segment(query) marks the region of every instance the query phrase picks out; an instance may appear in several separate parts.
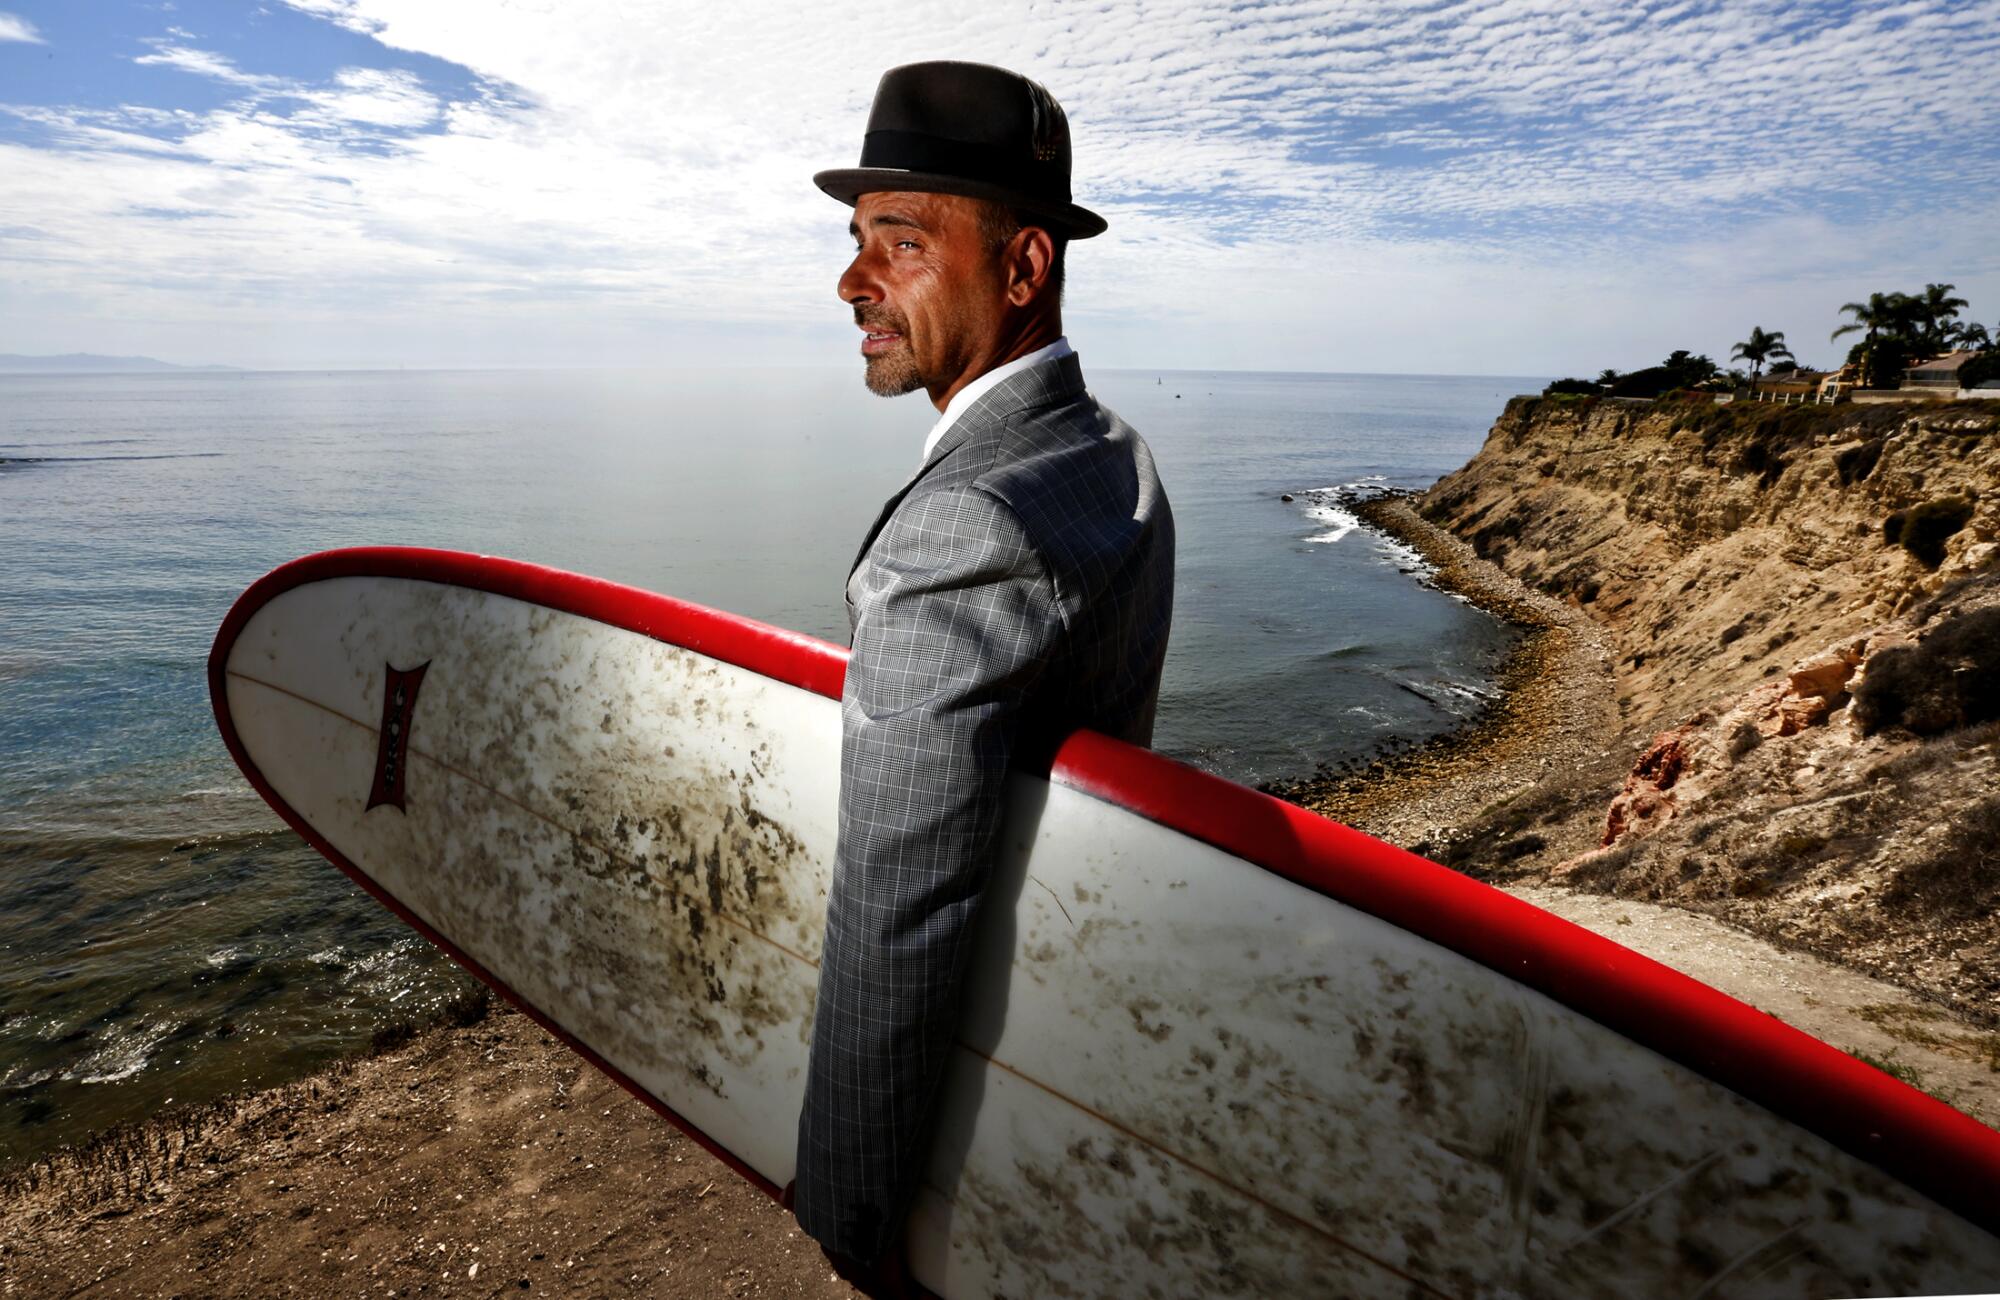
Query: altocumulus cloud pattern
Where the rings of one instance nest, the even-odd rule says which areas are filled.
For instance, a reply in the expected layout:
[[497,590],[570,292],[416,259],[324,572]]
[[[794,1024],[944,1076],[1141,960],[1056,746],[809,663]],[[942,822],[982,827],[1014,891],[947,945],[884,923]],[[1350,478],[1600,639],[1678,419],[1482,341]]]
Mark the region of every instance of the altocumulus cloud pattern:
[[1114,238],[1079,262],[1076,297],[1107,347],[1242,365],[1317,330],[1345,357],[1382,367],[1418,345],[1450,361],[1456,347],[1517,371],[1540,357],[1495,354],[1533,297],[1556,338],[1571,321],[1580,340],[1698,282],[1719,313],[1766,299],[1827,315],[1844,294],[1928,275],[2000,291],[1987,232],[2000,228],[2000,3],[1588,2],[949,5],[637,6],[588,0],[532,7],[449,0],[292,0],[261,7],[187,0],[177,7],[43,4],[0,16],[0,251],[12,269],[12,317],[43,323],[197,316],[223,331],[284,317],[318,323],[320,345],[379,320],[386,301],[411,330],[496,318],[543,340],[573,327],[795,329],[826,318],[842,223],[806,178],[853,156],[875,77],[891,63],[946,54],[1009,64],[1045,81],[1071,108],[1080,196],[1111,219]]

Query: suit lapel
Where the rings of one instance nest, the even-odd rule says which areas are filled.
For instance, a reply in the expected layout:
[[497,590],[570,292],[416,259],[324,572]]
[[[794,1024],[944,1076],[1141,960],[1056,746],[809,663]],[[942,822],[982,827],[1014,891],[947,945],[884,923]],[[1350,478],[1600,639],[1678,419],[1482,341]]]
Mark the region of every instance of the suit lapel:
[[[929,461],[925,466],[888,499],[881,509],[865,536],[850,566],[848,577],[849,582],[872,546],[875,539],[895,509],[928,469]],[[850,596],[849,605],[852,613],[852,600]]]
[[1021,409],[1073,399],[1084,391],[1078,358],[1072,353],[1051,362],[1039,364],[996,385],[966,409],[941,438],[915,474],[885,502],[856,553],[847,576],[846,597],[851,631],[855,613],[852,591],[854,577],[882,529],[906,496],[924,477],[982,427]]

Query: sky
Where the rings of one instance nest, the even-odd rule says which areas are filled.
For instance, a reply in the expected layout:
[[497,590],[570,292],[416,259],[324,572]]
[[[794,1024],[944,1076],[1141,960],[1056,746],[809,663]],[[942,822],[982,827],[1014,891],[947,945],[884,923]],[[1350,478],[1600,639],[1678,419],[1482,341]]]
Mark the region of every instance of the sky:
[[888,66],[933,57],[1003,63],[1044,83],[1071,118],[1077,200],[1109,219],[1109,233],[1070,248],[1064,326],[1087,363],[1132,368],[1562,375],[1642,367],[1681,347],[1723,359],[1753,325],[1783,332],[1803,362],[1835,363],[1842,302],[1949,281],[1990,329],[2000,323],[2000,0],[1798,3],[1787,0],[1473,0],[1193,5],[1160,3],[633,3],[629,0],[0,0],[0,353],[93,352],[262,367],[854,364],[855,327],[833,288],[850,252],[846,209],[811,185],[814,170],[854,165],[875,82]]

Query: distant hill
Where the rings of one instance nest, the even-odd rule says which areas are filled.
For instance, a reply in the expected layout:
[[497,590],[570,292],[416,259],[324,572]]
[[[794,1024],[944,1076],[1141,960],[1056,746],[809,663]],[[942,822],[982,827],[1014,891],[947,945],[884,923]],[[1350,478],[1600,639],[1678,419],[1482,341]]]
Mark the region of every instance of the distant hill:
[[38,356],[14,354],[0,354],[0,373],[120,373],[188,371],[230,371],[242,368],[222,365],[184,366],[140,356],[109,356],[85,353],[74,353],[62,355]]

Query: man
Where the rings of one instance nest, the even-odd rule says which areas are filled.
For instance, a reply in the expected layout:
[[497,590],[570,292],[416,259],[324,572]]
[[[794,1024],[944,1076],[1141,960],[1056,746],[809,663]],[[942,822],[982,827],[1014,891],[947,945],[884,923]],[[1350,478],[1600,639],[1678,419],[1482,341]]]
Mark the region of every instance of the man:
[[854,646],[844,686],[839,832],[792,1204],[801,1224],[841,1266],[898,1270],[898,1239],[922,1170],[932,1104],[953,1042],[969,932],[994,860],[1004,781],[1010,762],[1043,760],[1063,734],[1082,726],[1149,743],[1171,611],[1173,523],[1148,450],[1133,430],[1089,396],[1061,327],[1060,297],[1066,241],[1102,233],[1105,221],[1070,202],[1068,128],[1061,106],[1038,84],[1001,68],[947,61],[893,68],[879,84],[858,169],[819,172],[815,183],[854,208],[855,257],[837,284],[862,331],[867,385],[881,395],[924,389],[941,414],[925,445],[919,473],[882,509],[846,587]]

